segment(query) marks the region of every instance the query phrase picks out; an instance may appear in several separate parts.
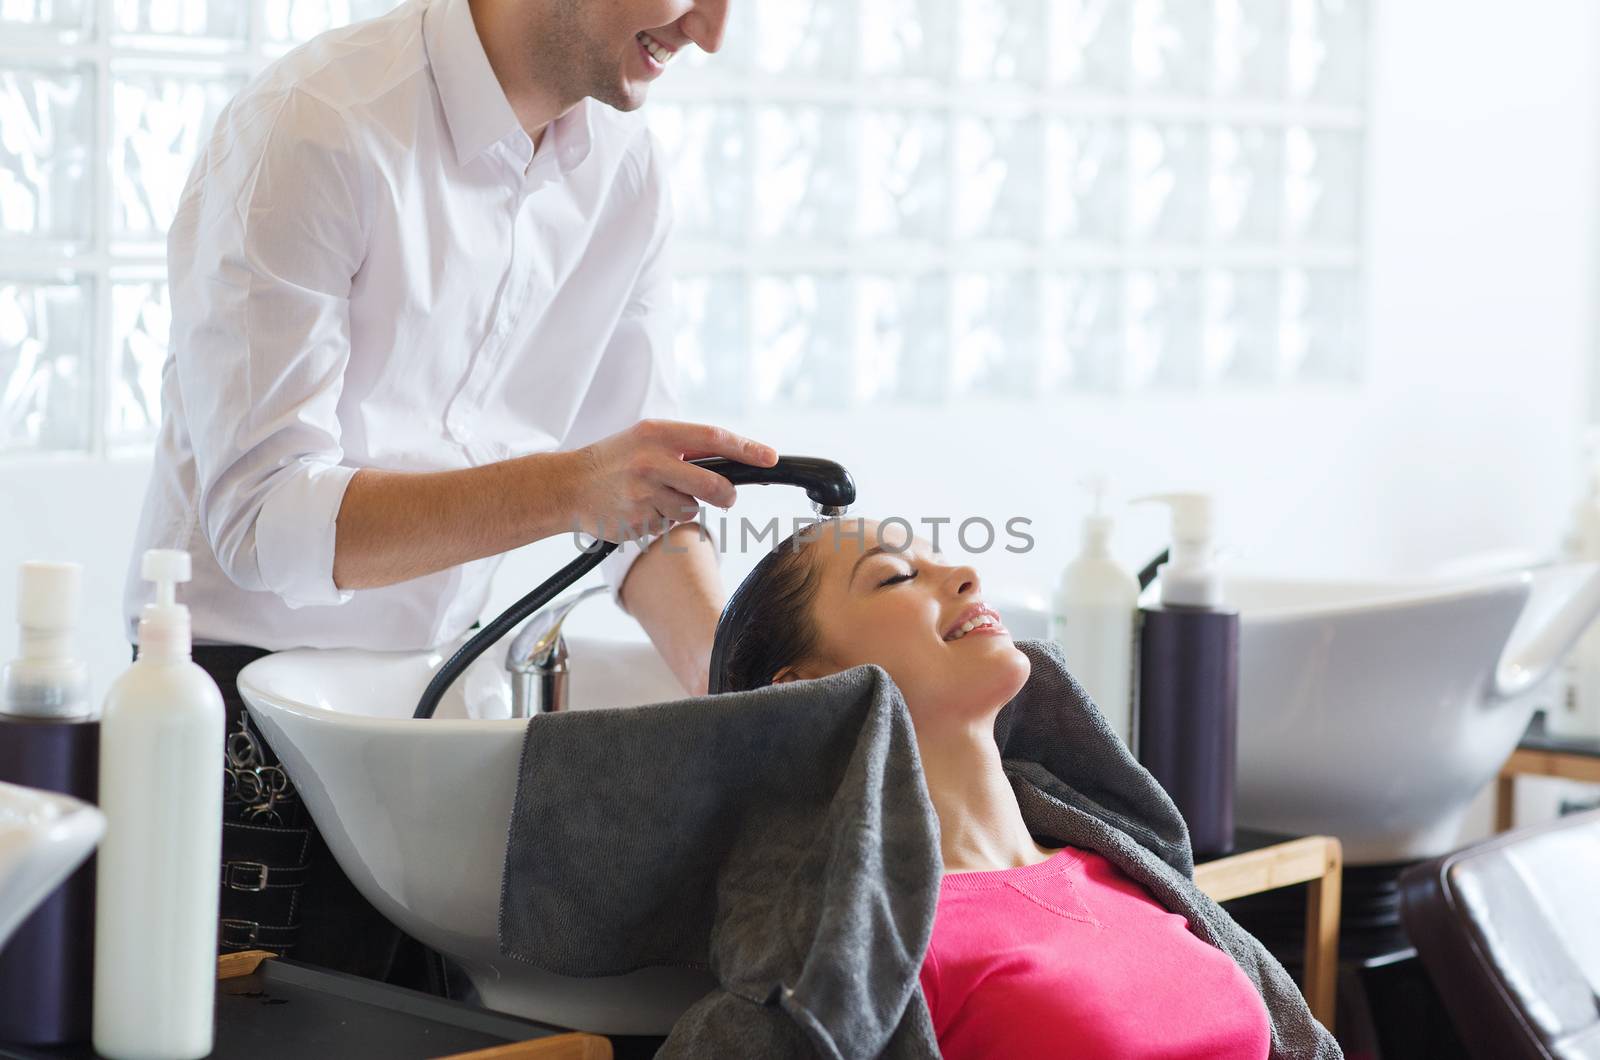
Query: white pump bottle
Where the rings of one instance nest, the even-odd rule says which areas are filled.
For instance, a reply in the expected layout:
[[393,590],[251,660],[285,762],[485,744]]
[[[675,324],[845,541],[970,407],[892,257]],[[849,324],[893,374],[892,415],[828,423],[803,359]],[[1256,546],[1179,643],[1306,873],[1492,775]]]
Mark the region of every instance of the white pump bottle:
[[189,611],[176,601],[175,585],[190,578],[190,559],[186,551],[149,550],[142,559],[142,577],[156,583],[156,600],[144,608],[139,627],[139,657],[109,690],[102,719],[99,797],[108,825],[98,854],[93,1029],[94,1050],[111,1060],[197,1060],[212,1052],[220,866],[222,790],[218,766],[224,743],[224,705],[215,681],[192,661]]
[[1103,477],[1097,476],[1082,481],[1094,496],[1092,513],[1084,519],[1081,553],[1064,568],[1054,599],[1050,636],[1062,646],[1069,672],[1081,683],[1112,728],[1130,750],[1136,750],[1133,700],[1134,642],[1139,592],[1138,579],[1114,561],[1108,547],[1114,521],[1102,511],[1107,486]]

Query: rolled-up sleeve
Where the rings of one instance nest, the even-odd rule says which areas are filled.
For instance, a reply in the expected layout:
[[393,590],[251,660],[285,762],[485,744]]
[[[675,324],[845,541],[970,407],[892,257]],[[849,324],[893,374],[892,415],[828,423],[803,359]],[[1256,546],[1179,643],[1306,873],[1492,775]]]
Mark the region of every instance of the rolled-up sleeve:
[[[583,403],[562,446],[575,449],[620,431],[645,418],[681,419],[674,350],[676,324],[672,288],[671,245],[673,214],[669,185],[662,161],[662,152],[653,134],[645,133],[640,208],[647,211],[651,232],[629,302],[617,323]],[[625,539],[599,566],[614,603],[621,607],[620,589],[630,569],[656,534],[643,543]],[[713,549],[720,567],[721,548]]]
[[242,589],[274,593],[290,607],[343,604],[354,594],[337,588],[332,576],[337,516],[355,467],[344,466],[337,409],[350,352],[349,295],[366,250],[361,167],[342,120],[332,107],[295,89],[280,94],[252,93],[246,106],[225,110],[186,196],[198,197],[169,235],[173,359],[196,465],[195,515],[222,571]]

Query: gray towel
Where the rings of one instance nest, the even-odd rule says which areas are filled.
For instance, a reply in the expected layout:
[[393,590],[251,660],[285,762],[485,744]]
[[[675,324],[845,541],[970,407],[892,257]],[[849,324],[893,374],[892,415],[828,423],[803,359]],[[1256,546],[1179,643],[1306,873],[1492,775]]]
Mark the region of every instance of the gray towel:
[[[879,665],[864,665],[819,679],[647,706],[538,716],[529,723],[510,827],[501,899],[499,945],[503,953],[560,975],[612,976],[655,964],[706,966],[720,985],[679,1018],[658,1057],[931,1058],[940,1054],[918,976],[932,931],[942,873],[937,818],[927,793],[909,712],[897,687]],[[1054,641],[1018,641],[1033,665],[1028,682],[996,719],[996,739],[1027,825],[1040,843],[1093,849],[1146,888],[1166,909],[1186,916],[1195,935],[1229,953],[1260,991],[1271,1021],[1272,1058],[1340,1057],[1339,1045],[1313,1017],[1285,969],[1194,884],[1189,833],[1169,797],[1128,752],[1074,678]]]

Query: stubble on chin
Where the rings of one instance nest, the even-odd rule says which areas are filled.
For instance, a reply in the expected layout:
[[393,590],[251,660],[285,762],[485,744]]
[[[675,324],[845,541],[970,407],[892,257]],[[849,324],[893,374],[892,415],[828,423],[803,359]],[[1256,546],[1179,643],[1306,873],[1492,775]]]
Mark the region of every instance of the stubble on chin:
[[619,111],[632,111],[644,103],[644,93],[631,94],[622,70],[629,58],[625,52],[620,57],[601,43],[587,36],[581,17],[589,0],[555,0],[549,10],[544,29],[529,45],[530,69],[543,72],[562,100],[580,100],[588,96]]

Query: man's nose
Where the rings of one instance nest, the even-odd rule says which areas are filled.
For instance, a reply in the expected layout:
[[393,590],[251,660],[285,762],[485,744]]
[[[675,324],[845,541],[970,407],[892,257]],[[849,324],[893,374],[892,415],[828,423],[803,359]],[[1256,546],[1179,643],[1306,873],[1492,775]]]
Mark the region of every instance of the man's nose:
[[682,17],[680,25],[681,31],[705,53],[716,53],[721,47],[726,27],[729,0],[696,0],[694,8]]

